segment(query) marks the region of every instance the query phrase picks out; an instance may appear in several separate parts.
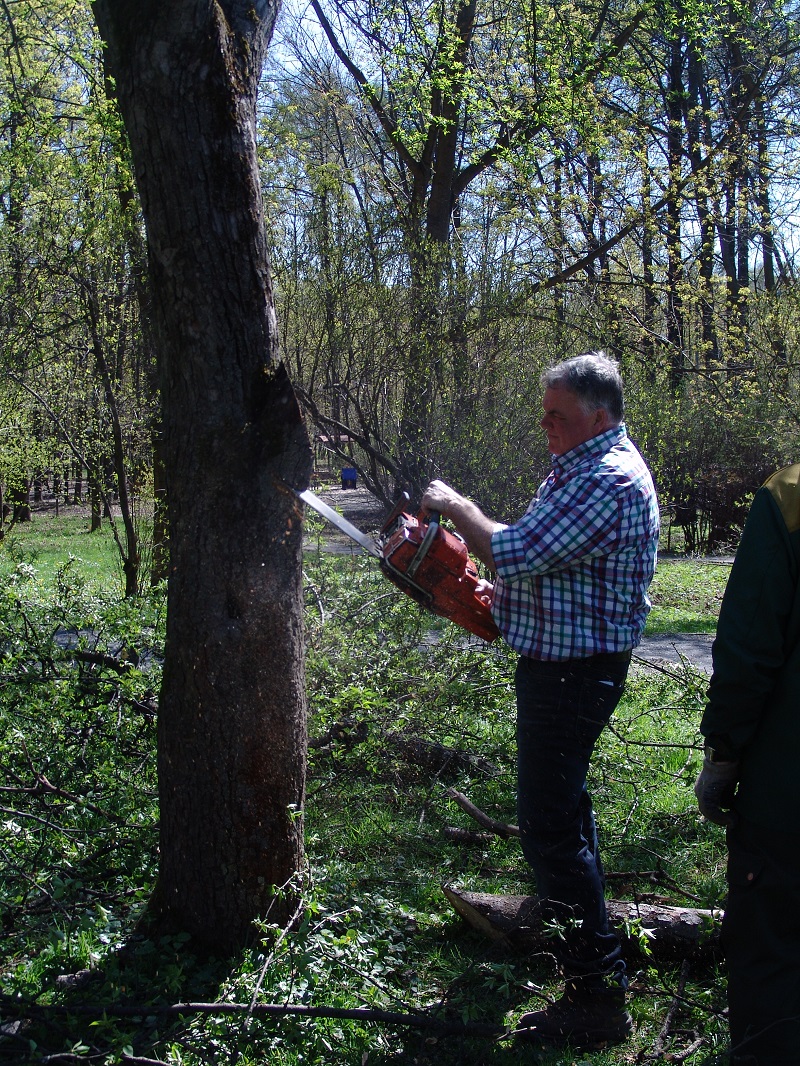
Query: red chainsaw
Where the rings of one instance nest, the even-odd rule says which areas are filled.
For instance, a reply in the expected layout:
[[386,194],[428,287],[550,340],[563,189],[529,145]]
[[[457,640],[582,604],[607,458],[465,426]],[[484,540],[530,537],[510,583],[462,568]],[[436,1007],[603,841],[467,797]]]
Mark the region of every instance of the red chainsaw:
[[385,520],[377,538],[373,539],[346,520],[310,490],[297,493],[304,501],[378,560],[383,574],[418,603],[435,614],[450,620],[488,642],[500,636],[489,607],[475,592],[480,576],[462,538],[442,527],[437,514],[413,516],[405,510],[410,501],[405,492]]

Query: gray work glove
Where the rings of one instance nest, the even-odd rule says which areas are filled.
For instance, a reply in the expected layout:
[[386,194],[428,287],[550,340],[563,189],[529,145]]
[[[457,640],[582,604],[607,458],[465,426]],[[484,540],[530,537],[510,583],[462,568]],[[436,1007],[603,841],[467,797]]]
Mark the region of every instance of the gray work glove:
[[739,776],[739,765],[737,761],[713,762],[705,756],[701,772],[695,782],[694,789],[700,812],[707,820],[722,826],[732,825],[736,820],[736,814],[731,809],[733,803],[735,787]]

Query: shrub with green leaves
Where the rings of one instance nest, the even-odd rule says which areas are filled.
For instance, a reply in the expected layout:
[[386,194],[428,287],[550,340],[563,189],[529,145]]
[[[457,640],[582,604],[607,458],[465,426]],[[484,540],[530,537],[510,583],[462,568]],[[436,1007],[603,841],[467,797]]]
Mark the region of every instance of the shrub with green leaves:
[[163,595],[158,595],[131,605],[87,583],[75,558],[71,556],[56,573],[52,586],[41,585],[34,564],[18,562],[6,571],[0,603],[0,741],[3,769],[0,884],[6,951],[0,987],[7,996],[19,991],[39,996],[62,973],[93,968],[128,935],[132,920],[152,890],[157,818],[155,767],[155,697],[159,681],[158,657],[163,644]]
[[[451,796],[454,788],[499,822],[515,822],[514,656],[500,643],[488,646],[425,612],[385,581],[368,558],[308,551],[304,566],[310,749],[305,816],[307,863],[295,886],[303,903],[291,928],[277,928],[266,914],[250,948],[234,959],[206,958],[185,937],[164,935],[139,922],[157,882],[157,803],[155,728],[165,606],[163,590],[121,604],[118,585],[108,594],[76,558],[40,569],[41,558],[0,552],[0,727],[2,799],[0,897],[4,933],[0,995],[0,1053],[25,1061],[118,1062],[128,1058],[181,1064],[434,1063],[438,1066],[586,1062],[585,1057],[543,1053],[492,1036],[559,989],[551,955],[508,953],[463,926],[441,893],[443,882],[474,891],[526,894],[534,889],[516,839],[482,835],[466,844],[449,831],[478,829]],[[699,820],[690,787],[700,758],[697,728],[706,680],[686,663],[633,667],[625,696],[597,751],[590,783],[597,807],[612,896],[700,907],[719,907],[724,889],[724,841],[720,830]],[[724,1048],[723,987],[712,964],[668,964],[647,956],[648,931],[633,924],[644,952],[631,968],[635,1033],[625,1047],[592,1054],[595,1065],[652,1060],[653,1048],[696,1066]],[[711,625],[722,577],[687,593],[677,565],[659,574],[654,617],[679,603]]]

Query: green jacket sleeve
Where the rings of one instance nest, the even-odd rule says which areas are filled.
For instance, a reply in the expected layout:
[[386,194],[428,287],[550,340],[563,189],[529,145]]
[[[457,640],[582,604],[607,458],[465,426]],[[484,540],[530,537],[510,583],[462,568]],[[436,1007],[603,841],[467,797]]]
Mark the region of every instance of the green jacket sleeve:
[[753,740],[772,695],[784,684],[786,671],[796,669],[800,617],[798,583],[800,563],[800,465],[775,474],[755,495],[723,599],[713,651],[713,672],[700,731],[714,742],[720,740],[732,757],[738,757]]

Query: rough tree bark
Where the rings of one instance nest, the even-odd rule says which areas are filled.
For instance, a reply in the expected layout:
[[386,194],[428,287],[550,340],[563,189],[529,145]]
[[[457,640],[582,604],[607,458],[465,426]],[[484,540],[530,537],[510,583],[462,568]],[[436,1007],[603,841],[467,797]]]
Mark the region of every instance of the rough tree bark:
[[158,760],[161,810],[159,904],[174,923],[217,948],[235,948],[250,936],[253,919],[270,911],[270,920],[285,921],[292,901],[274,890],[303,866],[301,810],[304,798],[305,708],[302,640],[301,511],[286,485],[306,482],[312,454],[291,386],[277,358],[277,341],[255,145],[256,88],[280,0],[94,0],[94,14],[107,47],[107,63],[128,133],[147,230],[155,337],[159,362],[171,547],[166,655],[159,713]]

